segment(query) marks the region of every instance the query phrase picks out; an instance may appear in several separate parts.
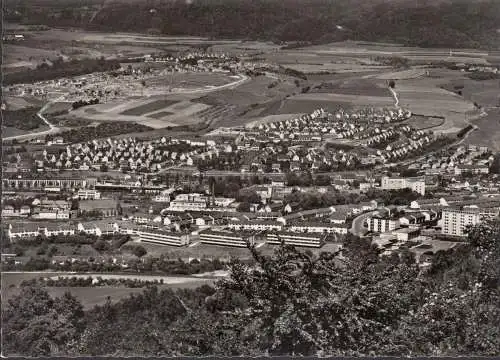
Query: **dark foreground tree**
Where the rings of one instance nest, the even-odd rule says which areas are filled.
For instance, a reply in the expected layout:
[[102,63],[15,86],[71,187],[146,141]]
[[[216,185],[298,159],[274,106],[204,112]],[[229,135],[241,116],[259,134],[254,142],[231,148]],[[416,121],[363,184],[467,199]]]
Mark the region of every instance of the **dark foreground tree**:
[[53,299],[46,291],[38,287],[24,287],[19,294],[8,301],[2,308],[2,327],[3,335],[2,342],[3,353],[9,355],[45,356],[52,355],[64,355],[67,345],[79,338],[85,326],[83,307],[70,293],[65,293],[62,297]]
[[431,268],[426,270],[419,266],[414,255],[406,250],[386,256],[368,240],[348,236],[340,252],[315,255],[284,245],[278,248],[273,256],[264,256],[252,247],[253,264],[235,260],[229,265],[230,277],[215,284],[215,288],[206,285],[192,290],[160,290],[154,287],[115,303],[108,302],[83,314],[79,303],[70,296],[52,300],[44,290],[25,288],[2,309],[4,353],[8,355],[122,355],[137,356],[184,355],[189,356],[224,355],[335,355],[339,356],[372,355],[428,356],[435,355],[500,355],[499,281],[500,277],[500,223],[491,222],[472,228],[464,246],[435,254]]

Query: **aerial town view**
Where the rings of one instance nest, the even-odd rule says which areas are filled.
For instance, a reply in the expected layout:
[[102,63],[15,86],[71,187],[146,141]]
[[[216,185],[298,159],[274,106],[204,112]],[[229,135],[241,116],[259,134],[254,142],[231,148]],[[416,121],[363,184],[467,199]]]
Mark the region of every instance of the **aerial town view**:
[[2,38],[2,171],[1,240],[2,356],[9,356],[392,356],[500,356],[500,2],[493,0],[441,0],[434,2],[363,0],[153,0],[6,0]]

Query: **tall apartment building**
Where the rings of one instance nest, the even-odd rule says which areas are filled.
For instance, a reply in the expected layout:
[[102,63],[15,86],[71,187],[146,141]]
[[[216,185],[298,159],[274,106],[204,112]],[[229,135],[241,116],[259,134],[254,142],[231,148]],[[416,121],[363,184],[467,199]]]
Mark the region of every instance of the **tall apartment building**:
[[481,217],[480,210],[476,208],[465,208],[461,210],[459,209],[446,209],[442,211],[442,234],[446,235],[461,236],[466,236],[465,232],[467,225],[475,225],[481,223]]
[[394,230],[399,227],[399,220],[395,218],[388,216],[375,215],[375,216],[368,218],[367,222],[368,224],[368,230],[372,232],[379,233],[383,233],[388,232]]
[[381,182],[381,188],[384,190],[390,190],[409,189],[422,195],[425,195],[425,180],[418,178],[398,178],[382,177]]

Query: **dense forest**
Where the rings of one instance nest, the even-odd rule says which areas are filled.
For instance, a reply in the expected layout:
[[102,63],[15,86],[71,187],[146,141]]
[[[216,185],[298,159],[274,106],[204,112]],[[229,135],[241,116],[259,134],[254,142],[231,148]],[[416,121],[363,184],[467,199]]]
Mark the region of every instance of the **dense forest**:
[[74,2],[9,0],[5,17],[6,21],[17,21],[26,24],[43,24],[51,26],[82,27],[90,30],[150,32],[156,34],[204,36],[218,38],[233,38],[281,41],[296,41],[322,43],[349,39],[367,41],[393,41],[409,45],[428,47],[499,47],[500,2],[493,0],[474,1],[466,0],[433,1],[427,0],[422,1],[404,0],[395,1],[333,0],[187,0],[109,1],[82,1]]
[[159,290],[155,285],[116,303],[109,302],[85,311],[79,301],[69,294],[53,299],[42,286],[26,286],[2,307],[3,355],[111,355],[115,356],[208,355],[329,355],[346,356],[369,355],[455,356],[472,355],[500,355],[500,318],[499,299],[500,263],[500,225],[497,221],[472,228],[464,245],[434,255],[432,265],[425,270],[418,266],[414,256],[406,250],[385,257],[368,241],[351,236],[346,237],[341,259],[332,253],[322,253],[316,256],[287,246],[280,246],[273,256],[262,256],[255,248],[251,249],[257,266],[249,266],[235,260],[229,264],[230,277],[217,283],[215,288],[206,285],[193,290]]

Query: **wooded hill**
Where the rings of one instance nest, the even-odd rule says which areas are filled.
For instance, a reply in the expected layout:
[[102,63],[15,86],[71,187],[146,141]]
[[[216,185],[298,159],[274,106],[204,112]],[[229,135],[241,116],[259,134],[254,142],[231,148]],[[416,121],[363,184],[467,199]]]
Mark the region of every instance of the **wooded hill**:
[[401,0],[397,1],[329,0],[200,0],[187,1],[183,0],[114,1],[102,4],[97,1],[60,2],[56,0],[8,0],[4,20],[21,22],[27,24],[42,24],[53,26],[82,27],[89,30],[146,32],[173,35],[192,35],[219,38],[232,38],[283,41],[304,41],[318,43],[344,40],[389,41],[426,47],[500,48],[500,2],[493,0],[467,0],[425,1]]

